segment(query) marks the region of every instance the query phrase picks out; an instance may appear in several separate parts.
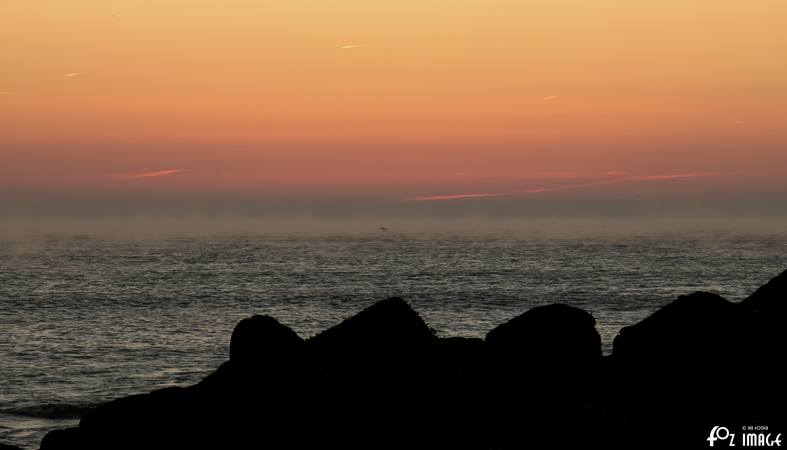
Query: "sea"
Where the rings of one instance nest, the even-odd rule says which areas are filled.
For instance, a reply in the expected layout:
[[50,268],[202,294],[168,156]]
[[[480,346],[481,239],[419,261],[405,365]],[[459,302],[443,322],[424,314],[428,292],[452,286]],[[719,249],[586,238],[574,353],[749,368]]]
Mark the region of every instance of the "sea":
[[169,386],[184,386],[198,382],[227,359],[230,336],[237,321],[254,314],[269,314],[307,338],[388,296],[403,296],[440,335],[482,337],[493,327],[535,306],[559,302],[576,306],[593,313],[607,355],[619,328],[636,323],[679,296],[703,289],[737,302],[787,268],[787,234],[750,235],[709,233],[563,237],[505,235],[401,234],[382,231],[363,235],[245,235],[143,239],[83,236],[50,236],[0,240],[0,442],[35,450],[47,431],[76,425],[82,412],[106,400]]

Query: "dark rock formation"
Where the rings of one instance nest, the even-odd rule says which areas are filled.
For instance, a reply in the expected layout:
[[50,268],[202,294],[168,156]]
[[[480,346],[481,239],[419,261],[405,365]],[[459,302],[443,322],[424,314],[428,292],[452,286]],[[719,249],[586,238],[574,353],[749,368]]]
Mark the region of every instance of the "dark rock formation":
[[308,375],[309,365],[305,352],[305,341],[291,329],[269,316],[255,316],[244,319],[235,327],[230,340],[230,360],[224,364],[215,372],[198,385],[203,389],[236,390],[246,391],[257,390],[266,383],[274,383],[283,380],[294,382]]
[[680,297],[637,324],[622,329],[613,344],[612,370],[609,374],[609,384],[618,404],[635,423],[660,430],[645,437],[645,431],[637,428],[637,446],[648,448],[667,448],[681,442],[695,441],[715,425],[759,423],[774,425],[784,423],[785,391],[767,361],[779,354],[784,355],[784,339],[777,344],[772,333],[783,326],[764,318],[772,316],[756,312],[770,308],[784,286],[783,274],[739,304],[730,302],[715,294],[702,292]]
[[400,375],[407,375],[419,370],[426,352],[437,339],[433,332],[415,311],[401,298],[393,297],[376,303],[354,316],[308,340],[307,348],[328,377],[367,378],[373,375],[389,378]]
[[307,351],[316,369],[318,391],[312,395],[318,405],[326,405],[327,409],[317,408],[316,421],[310,421],[311,426],[316,427],[327,442],[340,447],[380,446],[388,448],[413,446],[418,440],[416,436],[425,435],[434,422],[428,399],[430,385],[428,363],[428,354],[437,338],[417,313],[402,298],[389,298],[374,304],[355,315],[307,340]]
[[519,365],[530,366],[530,370],[539,370],[549,367],[572,367],[582,366],[598,362],[601,357],[601,339],[595,327],[595,320],[592,315],[581,309],[562,304],[554,304],[533,308],[490,331],[484,340],[489,350],[498,360],[503,359],[507,365]]
[[303,350],[304,342],[293,330],[281,324],[275,319],[269,316],[256,315],[249,318],[243,319],[235,328],[232,334],[230,344],[230,360],[232,364],[250,367],[273,366],[289,361]]
[[[745,328],[748,339],[746,343],[748,352],[751,356],[751,363],[758,361],[764,361],[787,358],[783,342],[787,342],[787,289],[787,270],[758,289],[750,296],[739,304],[746,314]],[[770,373],[775,376],[783,376],[785,372],[782,364],[778,367],[774,367]]]
[[454,379],[476,379],[482,375],[487,365],[487,355],[484,341],[479,338],[452,337],[436,339],[429,352],[428,363],[429,370],[438,378],[444,382]]
[[778,276],[772,279],[765,285],[756,290],[752,295],[742,301],[740,305],[744,308],[754,313],[771,316],[776,315],[783,317],[787,311],[787,271],[784,271]]
[[320,352],[344,351],[345,348],[359,349],[372,347],[390,350],[406,350],[432,343],[436,338],[431,330],[417,313],[402,298],[392,297],[376,303],[337,325],[322,332],[308,340],[308,346]]
[[79,427],[82,443],[88,448],[146,448],[152,446],[162,446],[190,442],[193,438],[186,430],[192,426],[196,431],[209,424],[203,423],[204,418],[200,413],[206,409],[207,403],[187,389],[174,387],[154,391],[148,394],[134,395],[109,402],[88,413],[81,419]]
[[490,331],[485,340],[470,338],[438,338],[402,298],[385,299],[306,341],[271,317],[257,316],[241,321],[231,336],[230,360],[196,386],[163,389],[106,403],[85,414],[78,428],[50,432],[42,443],[42,450],[241,448],[526,448],[703,448],[712,425],[770,425],[775,432],[783,432],[785,395],[782,372],[772,368],[784,355],[783,325],[787,275],[782,274],[738,305],[703,291],[679,298],[636,325],[624,328],[616,339],[612,356],[602,357],[594,318],[583,310],[565,305],[536,307]]
[[302,380],[307,375],[310,367],[305,352],[305,341],[291,329],[269,316],[255,316],[244,319],[235,327],[230,340],[230,360],[223,364],[214,372],[196,386],[203,391],[229,391],[249,393],[268,389],[269,384],[282,382],[291,383]]
[[61,449],[80,449],[84,447],[82,440],[81,432],[81,428],[69,428],[67,429],[55,430],[46,434],[41,443],[40,450]]
[[760,394],[756,397],[761,401],[766,401],[767,405],[760,405],[760,409],[771,408],[773,416],[780,414],[787,424],[787,407],[787,390],[784,386],[784,381],[787,377],[787,370],[783,364],[774,362],[787,360],[787,351],[785,345],[787,341],[787,270],[758,289],[750,296],[742,301],[740,305],[744,312],[742,329],[746,338],[742,340],[745,347],[736,360],[739,370],[749,385],[758,387]]
[[648,370],[661,372],[674,370],[681,371],[706,368],[714,370],[739,343],[740,335],[738,331],[739,317],[739,309],[737,305],[715,294],[703,292],[698,292],[690,295],[680,297],[637,324],[623,328],[615,339],[613,345],[613,357],[618,361],[645,366]]
[[[585,443],[591,438],[584,433],[603,419],[590,403],[595,391],[597,366],[601,361],[601,342],[592,315],[581,309],[562,304],[554,304],[533,308],[490,331],[484,340],[488,356],[486,393],[496,399],[490,406],[492,412],[488,426],[495,447],[518,448],[525,444],[539,448],[572,448]],[[572,429],[571,434],[560,431],[565,425]],[[523,433],[523,423],[527,430],[539,430]]]

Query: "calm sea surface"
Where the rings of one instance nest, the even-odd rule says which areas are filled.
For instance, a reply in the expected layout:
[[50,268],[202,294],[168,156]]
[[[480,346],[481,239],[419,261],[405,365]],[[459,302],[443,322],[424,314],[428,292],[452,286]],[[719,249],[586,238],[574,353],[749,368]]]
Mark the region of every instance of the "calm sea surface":
[[482,336],[492,327],[534,306],[557,302],[572,304],[593,312],[607,354],[620,327],[635,323],[679,295],[705,289],[737,302],[787,267],[787,235],[672,235],[567,239],[494,236],[406,235],[382,233],[368,236],[279,236],[163,239],[146,241],[75,237],[0,242],[0,442],[36,448],[46,430],[75,424],[81,409],[112,398],[162,387],[195,383],[227,359],[230,334],[238,320],[255,313],[268,313],[307,337],[350,316],[376,300],[395,295],[406,298],[431,326],[444,336]]

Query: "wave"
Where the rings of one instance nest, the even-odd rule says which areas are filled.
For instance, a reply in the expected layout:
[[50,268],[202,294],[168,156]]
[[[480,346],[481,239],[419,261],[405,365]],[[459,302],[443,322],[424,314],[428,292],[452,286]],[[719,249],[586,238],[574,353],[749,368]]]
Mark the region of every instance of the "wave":
[[86,413],[97,406],[99,404],[78,404],[56,403],[48,403],[46,404],[36,405],[7,409],[2,412],[6,413],[31,417],[51,419],[80,419]]

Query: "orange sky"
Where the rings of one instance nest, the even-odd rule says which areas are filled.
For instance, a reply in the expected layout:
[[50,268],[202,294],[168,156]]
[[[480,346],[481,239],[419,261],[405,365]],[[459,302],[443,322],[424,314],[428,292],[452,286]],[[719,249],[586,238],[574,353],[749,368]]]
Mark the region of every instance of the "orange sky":
[[[787,1],[680,0],[641,1],[529,0],[267,1],[7,0],[0,5],[0,189],[29,200],[54,193],[88,197],[98,191],[138,195],[242,195],[261,198],[362,198],[391,203],[418,197],[506,194],[538,189],[571,197],[586,189],[570,188],[624,176],[657,178],[600,184],[599,197],[636,189],[678,193],[748,192],[778,196],[787,192],[787,18]],[[691,178],[669,177],[687,174],[713,174]]]

